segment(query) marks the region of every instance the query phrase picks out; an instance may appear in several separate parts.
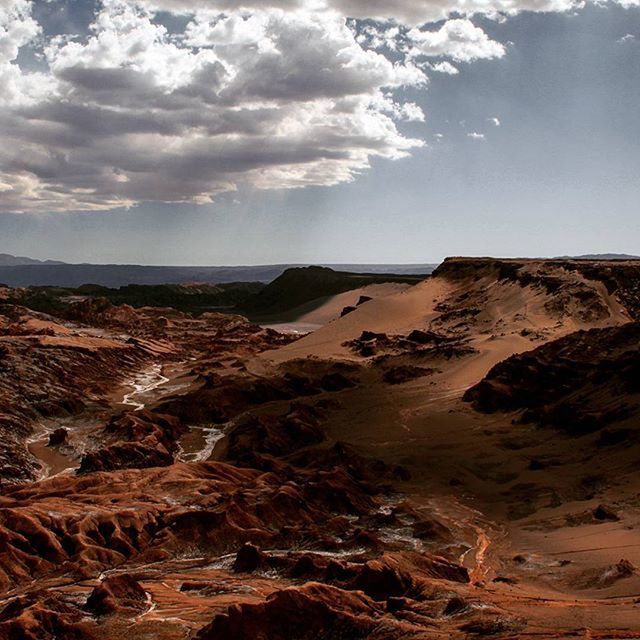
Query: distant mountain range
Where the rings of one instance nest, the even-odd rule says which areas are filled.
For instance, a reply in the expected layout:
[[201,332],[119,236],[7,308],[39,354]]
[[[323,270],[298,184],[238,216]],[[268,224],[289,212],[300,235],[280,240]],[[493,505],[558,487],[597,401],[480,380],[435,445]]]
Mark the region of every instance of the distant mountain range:
[[[74,287],[91,284],[114,288],[135,284],[145,285],[203,283],[259,282],[270,283],[290,268],[312,266],[307,264],[258,265],[254,266],[215,266],[211,267],[73,264],[53,261],[41,261],[0,253],[0,283],[13,287],[43,286]],[[435,268],[437,264],[415,264],[409,265],[387,264],[333,264],[320,266],[328,266],[337,271],[366,274],[429,275]]]
[[602,254],[589,254],[574,256],[560,256],[555,259],[573,259],[596,260],[636,260],[640,259],[640,256],[627,254],[609,253]]
[[60,265],[64,264],[63,262],[51,260],[47,260],[43,261],[27,257],[15,256],[10,254],[0,253],[0,266],[11,266],[38,265]]
[[[199,283],[272,282],[290,268],[313,266],[309,263],[247,266],[171,266],[72,264],[51,260],[40,260],[0,253],[0,283],[13,287],[43,286],[74,287],[91,284],[114,288],[122,287],[130,284],[149,285]],[[439,265],[431,263],[418,264],[320,264],[339,272],[366,274],[428,275]],[[556,259],[624,260],[636,259],[640,257],[626,254],[607,253],[576,256],[561,256]]]

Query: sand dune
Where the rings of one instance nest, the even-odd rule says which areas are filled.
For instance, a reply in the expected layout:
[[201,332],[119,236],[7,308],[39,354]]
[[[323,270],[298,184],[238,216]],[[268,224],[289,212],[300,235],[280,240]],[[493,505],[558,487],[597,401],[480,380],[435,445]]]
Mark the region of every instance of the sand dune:
[[345,341],[355,338],[364,330],[379,332],[400,332],[428,324],[430,319],[436,317],[435,306],[451,289],[450,285],[443,281],[432,279],[391,295],[381,297],[365,303],[346,316],[335,319],[311,334],[284,348],[274,352],[268,352],[263,356],[275,362],[282,362],[290,359],[310,356],[325,357],[350,357],[349,350],[342,346]]
[[[608,292],[602,283],[587,281],[580,275],[561,273],[569,285],[582,285],[596,296],[606,312],[590,318],[586,307],[582,316],[572,308],[573,301],[564,309],[548,310],[558,298],[534,285],[523,286],[513,281],[496,279],[494,274],[473,274],[461,278],[457,272],[436,271],[435,275],[414,287],[367,302],[345,317],[335,319],[304,338],[275,352],[268,352],[262,356],[276,363],[297,358],[312,357],[328,357],[351,358],[355,357],[343,343],[358,337],[363,331],[398,334],[407,333],[414,329],[428,329],[439,326],[444,315],[459,319],[457,327],[455,320],[445,319],[445,324],[460,332],[468,330],[473,346],[478,348],[484,359],[468,377],[468,385],[480,379],[492,365],[509,355],[531,348],[531,341],[528,336],[537,332],[545,339],[555,338],[582,328],[620,324],[629,321],[629,316]],[[319,321],[332,315],[321,312],[314,317]],[[525,268],[532,270],[539,267],[539,263],[533,262]],[[447,305],[451,308],[445,313],[440,305]],[[463,384],[463,379],[455,379],[454,384]],[[311,315],[304,319],[309,323]]]
[[346,308],[351,307],[357,307],[360,300],[364,297],[376,299],[398,294],[411,288],[409,284],[395,283],[381,283],[358,288],[319,300],[314,300],[307,304],[290,310],[286,313],[293,320],[283,323],[271,323],[267,325],[278,330],[298,330],[304,333],[318,330],[325,325],[340,318]]
[[[512,425],[513,414],[481,416],[461,400],[465,390],[483,379],[494,365],[515,354],[523,353],[581,330],[621,326],[630,322],[635,309],[620,302],[632,298],[631,289],[610,290],[602,280],[586,277],[578,270],[533,261],[517,262],[518,274],[503,278],[492,265],[461,260],[451,262],[426,281],[406,291],[367,303],[352,313],[279,350],[264,353],[260,357],[281,367],[310,356],[365,364],[367,385],[344,395],[331,423],[331,436],[354,443],[363,453],[405,466],[413,477],[405,489],[416,503],[426,499],[429,511],[460,521],[462,514],[451,507],[451,494],[462,495],[481,512],[467,517],[467,528],[477,528],[484,558],[483,580],[493,602],[528,619],[527,632],[517,636],[569,637],[581,626],[590,628],[595,638],[600,630],[627,629],[628,637],[640,635],[640,617],[633,602],[639,583],[635,567],[640,567],[640,541],[632,528],[640,519],[637,505],[625,512],[623,522],[602,523],[591,514],[601,502],[626,505],[640,488],[632,469],[637,450],[599,449],[593,444],[597,434],[584,442],[553,433],[538,433],[534,427]],[[405,337],[415,328],[461,339],[474,352],[458,357],[444,357],[437,351],[394,339],[371,339],[372,353],[364,357],[349,345],[365,331]],[[383,370],[407,365],[431,368],[433,373],[394,387],[379,384]],[[630,421],[623,422],[620,428],[632,429]]]

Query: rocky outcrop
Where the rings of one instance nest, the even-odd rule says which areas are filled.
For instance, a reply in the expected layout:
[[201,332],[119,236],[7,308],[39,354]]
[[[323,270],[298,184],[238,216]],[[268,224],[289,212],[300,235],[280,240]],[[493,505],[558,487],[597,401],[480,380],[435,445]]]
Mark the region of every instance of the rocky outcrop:
[[168,401],[157,407],[159,411],[178,416],[186,423],[195,424],[205,423],[224,424],[244,411],[273,402],[291,401],[301,397],[308,397],[325,393],[335,393],[355,387],[359,379],[349,371],[343,371],[341,366],[330,363],[323,363],[315,370],[308,373],[301,371],[292,372],[286,371],[276,374],[260,376],[247,373],[241,370],[233,375],[224,375],[211,371],[201,377],[202,385],[189,393]]
[[385,383],[393,385],[401,384],[420,378],[431,375],[435,373],[435,369],[410,365],[401,365],[399,366],[391,367],[385,370],[382,378]]
[[67,429],[63,428],[56,429],[50,434],[48,444],[47,446],[51,447],[55,447],[60,446],[66,443],[68,435]]
[[443,277],[454,281],[488,279],[514,283],[546,292],[551,297],[547,310],[559,316],[570,316],[587,321],[609,318],[610,314],[608,302],[603,298],[603,290],[597,286],[602,284],[607,293],[620,301],[632,319],[640,320],[640,260],[601,260],[564,258],[551,260],[530,260],[456,257],[446,259],[434,272],[434,277]]
[[112,418],[102,431],[102,438],[106,445],[83,456],[79,469],[80,473],[100,471],[110,471],[131,468],[145,468],[171,465],[174,461],[174,455],[178,449],[177,440],[187,430],[176,417],[152,412],[147,410],[128,412]]
[[277,640],[324,638],[361,638],[381,638],[390,636],[371,635],[378,625],[384,609],[363,594],[345,591],[326,585],[311,583],[301,587],[295,587],[276,592],[263,603],[252,605],[248,604],[231,607],[227,613],[216,616],[211,624],[198,633],[198,640],[224,640],[231,638],[238,640],[254,640],[261,637]]
[[358,355],[367,358],[377,356],[377,360],[382,362],[393,356],[410,355],[432,360],[457,358],[473,353],[474,349],[469,346],[466,339],[460,336],[450,336],[430,331],[414,330],[406,335],[390,335],[368,331],[364,331],[359,337],[343,344]]
[[82,612],[75,606],[73,602],[54,592],[46,591],[36,591],[26,596],[22,596],[13,600],[0,611],[0,640],[97,640],[99,637],[94,626],[88,622]]
[[288,548],[301,542],[326,548],[354,548],[364,541],[358,521],[377,511],[376,487],[360,482],[343,469],[305,470],[281,464],[270,464],[268,470],[240,469],[221,463],[175,464],[167,468],[96,473],[75,477],[63,476],[34,485],[8,490],[0,500],[0,532],[6,552],[0,556],[0,587],[4,590],[41,578],[65,574],[84,576],[93,575],[133,558],[157,558],[185,550],[206,549],[207,553],[224,554],[230,547],[237,549],[247,542]]
[[85,454],[82,459],[77,473],[81,474],[102,471],[114,471],[124,469],[139,469],[169,466],[174,462],[174,456],[163,447],[150,446],[137,442],[124,442],[113,444]]
[[467,391],[463,398],[482,412],[520,411],[520,421],[552,426],[574,435],[584,435],[640,414],[640,323],[630,323],[622,326],[578,332],[544,345],[530,352],[514,356],[496,365],[481,382]]
[[147,610],[149,606],[146,593],[142,587],[130,574],[119,574],[106,577],[99,585],[94,588],[86,603],[84,608],[95,615],[105,615],[117,613],[121,615],[136,615],[143,611]]
[[228,446],[227,454],[230,460],[238,460],[255,453],[266,453],[277,457],[290,454],[304,447],[320,443],[325,439],[325,433],[321,426],[321,421],[324,415],[321,409],[300,403],[291,404],[288,412],[283,415],[251,415],[233,426],[227,434]]
[[572,578],[572,582],[574,586],[581,590],[596,589],[604,589],[622,580],[632,577],[637,571],[636,567],[629,561],[622,558],[619,562],[613,565],[599,569],[589,569],[579,573]]

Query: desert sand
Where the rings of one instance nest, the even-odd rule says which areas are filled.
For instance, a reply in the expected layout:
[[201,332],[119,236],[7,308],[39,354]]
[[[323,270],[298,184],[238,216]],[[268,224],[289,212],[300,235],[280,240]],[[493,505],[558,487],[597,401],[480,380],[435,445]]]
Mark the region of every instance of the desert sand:
[[[635,532],[639,514],[634,499],[640,486],[632,475],[634,453],[589,451],[590,445],[552,433],[541,434],[535,426],[514,427],[511,414],[496,416],[477,415],[462,398],[465,390],[480,382],[493,366],[511,356],[581,330],[627,324],[631,315],[602,283],[567,274],[560,267],[556,273],[572,287],[577,283],[591,289],[599,309],[573,307],[576,299],[568,300],[559,314],[549,310],[555,297],[537,287],[523,287],[511,281],[496,281],[495,275],[431,279],[399,294],[372,301],[350,314],[287,346],[260,356],[276,364],[312,357],[361,360],[346,344],[367,331],[403,335],[416,328],[429,331],[446,329],[464,336],[475,352],[463,358],[437,362],[437,372],[402,385],[376,389],[377,381],[352,393],[332,419],[330,433],[337,439],[345,438],[367,454],[408,468],[413,478],[403,489],[415,502],[425,501],[425,508],[461,523],[461,518],[468,518],[467,527],[478,530],[478,546],[483,548],[481,576],[484,591],[496,605],[507,606],[530,620],[521,637],[558,633],[579,634],[620,628],[620,637],[640,636],[640,582],[636,574],[618,579],[616,568],[622,558],[640,567],[640,540]],[[620,521],[600,523],[591,514],[602,503],[627,505],[629,510]],[[432,363],[410,353],[393,356],[394,365]],[[591,477],[601,477],[602,486],[595,496],[581,485]],[[440,305],[456,301],[452,321],[444,321]],[[532,261],[524,264],[524,271],[555,270]],[[462,501],[466,508],[452,516]],[[542,467],[532,469],[532,460]]]
[[408,284],[392,283],[384,283],[365,286],[321,299],[314,300],[309,304],[294,308],[287,313],[292,319],[287,322],[262,324],[282,332],[293,332],[302,334],[311,333],[338,319],[349,309],[356,309],[358,303],[367,298],[376,299],[394,295],[402,292],[410,288]]

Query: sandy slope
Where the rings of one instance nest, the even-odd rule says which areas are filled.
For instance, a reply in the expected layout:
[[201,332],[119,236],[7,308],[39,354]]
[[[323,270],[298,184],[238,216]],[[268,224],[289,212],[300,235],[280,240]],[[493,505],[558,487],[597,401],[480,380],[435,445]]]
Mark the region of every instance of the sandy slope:
[[[452,504],[458,500],[474,510],[465,512],[467,530],[478,530],[478,545],[471,558],[481,554],[484,568],[476,571],[484,596],[529,620],[529,627],[519,637],[640,637],[640,576],[619,576],[618,562],[623,558],[640,568],[640,538],[634,529],[640,522],[640,511],[634,498],[640,484],[630,473],[632,453],[622,458],[613,453],[592,459],[581,449],[585,444],[551,432],[541,434],[533,427],[513,427],[510,416],[487,416],[478,414],[460,399],[465,389],[481,380],[493,365],[513,355],[581,329],[619,325],[629,321],[629,314],[603,284],[560,269],[549,269],[562,285],[551,292],[536,282],[529,284],[480,273],[468,277],[446,274],[430,279],[406,291],[366,303],[348,316],[331,322],[314,333],[286,347],[262,355],[263,360],[276,364],[308,357],[363,361],[370,364],[362,386],[341,396],[341,405],[330,421],[332,437],[356,444],[362,452],[409,468],[413,479],[404,487],[416,501],[427,500],[431,510],[460,521],[462,512]],[[379,365],[357,355],[343,343],[358,337],[364,331],[405,334],[414,329],[428,329],[465,338],[476,353],[460,358],[433,360],[411,353],[391,355]],[[397,386],[382,385],[376,369],[393,363],[435,367],[435,373]],[[598,523],[589,515],[600,500],[625,505],[622,522]],[[531,460],[545,460],[545,471],[531,470]],[[523,268],[535,277],[542,265],[533,262]],[[589,495],[592,476],[602,483],[594,496]],[[598,635],[599,630],[615,630],[624,635]],[[610,471],[623,468],[625,475],[618,478]],[[492,582],[497,577],[507,577],[507,582]],[[525,559],[519,563],[512,559],[518,555]]]
[[[623,323],[629,319],[620,304],[610,297],[601,283],[590,283],[610,311],[610,317],[583,322],[574,315],[552,315],[544,308],[551,296],[532,287],[524,287],[512,282],[497,282],[493,274],[483,278],[474,278],[457,281],[443,276],[430,278],[419,284],[393,295],[387,295],[363,304],[347,316],[332,321],[306,337],[281,349],[263,354],[265,359],[278,363],[297,358],[311,357],[330,358],[354,358],[344,343],[357,337],[364,331],[403,334],[415,329],[437,328],[442,312],[437,305],[454,301],[455,309],[463,314],[474,308],[480,308],[481,312],[470,334],[472,345],[480,350],[479,357],[463,362],[464,373],[451,372],[455,377],[449,380],[452,386],[473,385],[497,362],[512,354],[531,348],[531,340],[519,334],[524,330],[541,333],[545,339],[553,339],[579,329]],[[327,314],[319,314],[314,318],[319,321]],[[457,332],[466,328],[462,325],[454,328]],[[571,276],[583,281],[582,276]]]
[[356,307],[362,296],[374,299],[385,297],[400,293],[410,288],[411,285],[399,283],[383,283],[361,287],[339,294],[311,302],[291,310],[286,314],[293,319],[288,322],[277,322],[266,325],[280,331],[298,331],[302,333],[318,330],[325,325],[339,318],[346,307]]
[[391,295],[384,296],[365,303],[346,316],[335,320],[302,339],[282,349],[265,353],[263,357],[277,363],[295,358],[306,357],[351,357],[348,350],[342,346],[345,341],[356,337],[364,330],[380,332],[398,332],[407,331],[419,326],[424,326],[437,315],[434,309],[435,305],[446,296],[451,289],[450,283],[437,279],[432,279]]
[[324,325],[340,317],[344,308],[352,306],[356,306],[361,297],[368,297],[376,299],[400,293],[410,288],[410,285],[398,283],[381,283],[367,286],[339,294],[328,299],[320,306],[310,311],[304,313],[296,320],[303,322]]

